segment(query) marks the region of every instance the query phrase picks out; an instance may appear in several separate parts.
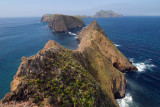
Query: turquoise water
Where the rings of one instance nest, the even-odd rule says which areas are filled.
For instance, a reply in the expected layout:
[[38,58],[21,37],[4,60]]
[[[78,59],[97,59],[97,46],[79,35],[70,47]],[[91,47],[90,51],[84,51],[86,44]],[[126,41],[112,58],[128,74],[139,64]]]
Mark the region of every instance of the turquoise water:
[[[125,74],[128,82],[127,87],[126,97],[122,99],[117,100],[117,101],[121,107],[160,107],[160,46],[160,17],[124,17],[120,18],[106,18],[88,19],[84,19],[87,26],[92,20],[97,20],[108,36],[115,44],[120,50],[129,60],[133,61],[133,63],[139,70],[138,72]],[[72,31],[64,33],[58,34],[52,34],[50,29],[47,27],[47,23],[40,23],[40,18],[38,17],[36,18],[6,18],[0,19],[0,45],[1,43],[0,50],[0,98],[3,98],[6,93],[10,91],[10,83],[13,79],[13,77],[17,71],[19,65],[21,61],[21,56],[28,56],[35,55],[38,51],[42,49],[47,41],[52,39],[56,41],[60,44],[67,48],[72,49],[76,49],[79,43],[75,40],[76,36],[74,33],[79,32],[79,29]]]

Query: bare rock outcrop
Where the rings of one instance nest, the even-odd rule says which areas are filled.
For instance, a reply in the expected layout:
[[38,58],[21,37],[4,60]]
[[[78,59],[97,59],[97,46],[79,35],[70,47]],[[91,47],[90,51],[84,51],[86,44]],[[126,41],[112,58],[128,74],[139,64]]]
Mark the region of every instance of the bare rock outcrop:
[[96,21],[93,21],[87,28],[82,30],[82,31],[79,35],[80,44],[78,50],[70,50],[65,48],[52,40],[47,43],[44,48],[35,55],[28,58],[24,57],[22,58],[22,62],[11,84],[11,92],[6,95],[1,101],[1,106],[8,105],[12,102],[15,101],[20,104],[27,103],[39,106],[51,106],[55,107],[64,106],[68,107],[73,106],[87,106],[118,107],[115,98],[121,98],[125,96],[126,85],[126,81],[125,77],[121,71],[125,72],[128,71],[133,71],[137,70],[118,49],[114,45],[108,38]]
[[131,62],[119,51],[109,39],[106,35],[102,28],[99,25],[96,21],[93,21],[87,28],[83,28],[81,32],[78,35],[78,39],[80,40],[80,44],[78,50],[83,51],[85,51],[85,48],[88,47],[94,47],[98,48],[94,51],[99,51],[99,53],[103,54],[100,56],[104,56],[107,61],[110,61],[111,64],[120,71],[124,72],[131,71],[137,71],[137,68],[131,64]]
[[41,21],[42,22],[49,22],[52,15],[53,14],[46,14],[42,16]]
[[85,26],[85,24],[81,18],[75,16],[63,15],[59,14],[51,15],[46,14],[48,15],[44,15],[41,20],[41,22],[48,22],[48,26],[51,28],[53,33],[67,32],[68,31],[72,29],[79,28],[81,28]]

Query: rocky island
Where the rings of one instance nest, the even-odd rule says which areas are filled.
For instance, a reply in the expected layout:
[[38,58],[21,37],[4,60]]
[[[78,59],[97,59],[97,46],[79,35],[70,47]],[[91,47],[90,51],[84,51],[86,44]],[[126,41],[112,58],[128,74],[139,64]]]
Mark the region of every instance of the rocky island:
[[92,17],[95,18],[101,18],[114,17],[121,17],[123,16],[111,10],[108,11],[102,10],[98,12]]
[[124,97],[126,88],[126,80],[124,74],[121,72],[135,71],[138,69],[131,64],[131,63],[114,45],[108,38],[103,30],[96,21],[93,21],[87,28],[83,28],[81,32],[79,33],[78,38],[80,40],[80,44],[77,50],[70,50],[65,48],[52,40],[46,43],[45,47],[34,56],[28,57],[30,58],[23,57],[20,65],[14,79],[11,84],[11,90],[1,101],[0,107],[10,106],[14,107],[25,105],[25,107],[36,106],[49,106],[58,107],[63,106],[67,107],[80,106],[93,106],[100,107],[98,106],[107,107],[119,107],[115,99]]
[[53,34],[54,33],[66,32],[72,29],[79,28],[81,28],[85,26],[85,24],[82,19],[78,17],[65,15],[57,14],[53,15],[47,14],[48,15],[44,15],[41,20],[41,22],[46,22],[50,23],[48,25],[52,30]]

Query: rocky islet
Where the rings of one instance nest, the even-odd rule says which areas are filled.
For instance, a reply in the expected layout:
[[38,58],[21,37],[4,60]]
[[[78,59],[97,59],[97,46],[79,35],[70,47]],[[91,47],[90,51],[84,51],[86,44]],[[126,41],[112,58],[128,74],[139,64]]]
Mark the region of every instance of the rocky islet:
[[57,33],[66,32],[73,29],[77,28],[81,28],[85,26],[85,24],[82,19],[78,17],[66,15],[56,14],[54,15],[44,15],[41,20],[43,22],[48,22],[48,25],[51,29],[53,33]]

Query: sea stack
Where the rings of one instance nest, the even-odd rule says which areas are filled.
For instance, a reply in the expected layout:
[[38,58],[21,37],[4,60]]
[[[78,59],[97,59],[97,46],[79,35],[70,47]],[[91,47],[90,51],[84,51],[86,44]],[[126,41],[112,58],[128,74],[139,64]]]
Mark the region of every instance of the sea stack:
[[72,29],[79,28],[81,28],[85,26],[85,24],[81,18],[74,16],[64,15],[58,14],[54,14],[56,15],[44,15],[42,18],[42,22],[46,22],[50,23],[48,25],[52,30],[53,34],[54,33],[66,32]]
[[137,70],[127,59],[114,45],[108,38],[102,29],[96,21],[93,21],[89,26],[81,31],[78,36],[80,43],[78,50],[70,50],[65,48],[52,40],[46,43],[45,47],[34,56],[28,57],[30,58],[23,57],[19,68],[11,84],[11,90],[1,101],[0,106],[21,105],[25,104],[29,106],[33,105],[36,106],[51,106],[56,107],[63,106],[68,107],[79,106],[114,107],[119,107],[115,99],[116,98],[122,98],[125,96],[126,84],[126,80],[124,75],[121,71],[125,72],[130,71],[135,71]]

